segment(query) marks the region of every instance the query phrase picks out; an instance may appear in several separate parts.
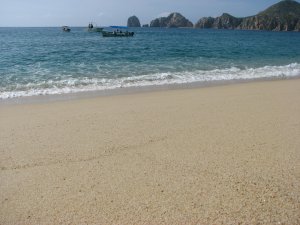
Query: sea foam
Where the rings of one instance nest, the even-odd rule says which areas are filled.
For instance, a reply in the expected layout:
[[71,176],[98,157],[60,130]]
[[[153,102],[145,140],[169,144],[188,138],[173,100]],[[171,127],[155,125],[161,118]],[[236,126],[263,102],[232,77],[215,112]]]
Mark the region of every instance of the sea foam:
[[281,66],[267,66],[256,68],[244,68],[244,69],[233,67],[224,69],[204,70],[177,72],[155,73],[136,76],[109,79],[107,78],[89,78],[85,77],[77,78],[69,78],[61,80],[50,80],[39,82],[32,82],[24,84],[19,84],[14,86],[2,88],[0,90],[0,99],[4,99],[29,96],[63,94],[102,90],[106,90],[122,88],[150,86],[180,84],[187,84],[195,82],[208,82],[219,81],[242,80],[247,80],[263,78],[286,78],[300,76],[300,63],[292,63],[292,64]]

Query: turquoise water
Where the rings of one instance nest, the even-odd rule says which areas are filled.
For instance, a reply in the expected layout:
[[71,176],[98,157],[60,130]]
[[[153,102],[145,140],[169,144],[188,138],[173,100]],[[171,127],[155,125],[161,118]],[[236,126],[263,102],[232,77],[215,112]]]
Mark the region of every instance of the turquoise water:
[[16,97],[89,91],[141,86],[199,82],[241,79],[300,76],[300,33],[292,32],[276,32],[186,29],[170,29],[148,28],[130,29],[137,34],[131,38],[104,38],[98,33],[86,33],[83,28],[73,28],[70,33],[62,32],[60,28],[0,28],[0,99]]

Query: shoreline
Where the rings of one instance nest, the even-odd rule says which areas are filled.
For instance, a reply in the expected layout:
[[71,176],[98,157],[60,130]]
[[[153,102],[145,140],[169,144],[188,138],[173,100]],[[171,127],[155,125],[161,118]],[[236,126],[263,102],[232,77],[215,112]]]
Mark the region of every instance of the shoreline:
[[205,88],[195,88],[145,92],[137,94],[110,95],[105,97],[83,98],[70,101],[58,101],[28,104],[1,105],[0,110],[0,203],[0,225],[77,224],[153,224],[158,225],[179,224],[299,224],[300,212],[300,154],[299,150],[300,146],[300,79],[241,83],[230,85],[222,85]]
[[0,107],[3,105],[26,104],[43,103],[61,101],[68,101],[72,100],[94,98],[108,96],[122,95],[157,92],[163,91],[189,89],[206,88],[219,86],[236,85],[247,83],[266,82],[272,81],[291,80],[300,79],[300,74],[299,76],[281,77],[266,77],[250,79],[235,79],[231,80],[209,81],[201,81],[188,83],[172,84],[154,85],[144,86],[130,87],[118,88],[102,90],[97,90],[77,92],[71,93],[53,94],[41,95],[27,96],[10,98],[6,99],[0,99]]

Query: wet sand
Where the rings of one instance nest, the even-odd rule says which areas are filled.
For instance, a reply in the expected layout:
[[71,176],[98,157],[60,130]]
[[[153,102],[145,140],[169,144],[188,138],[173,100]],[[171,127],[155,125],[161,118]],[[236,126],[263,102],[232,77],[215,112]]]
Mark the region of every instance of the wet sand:
[[267,81],[202,88],[162,91],[97,97],[65,101],[8,105],[0,104],[0,225],[48,224],[172,224],[300,224],[300,79],[294,80]]

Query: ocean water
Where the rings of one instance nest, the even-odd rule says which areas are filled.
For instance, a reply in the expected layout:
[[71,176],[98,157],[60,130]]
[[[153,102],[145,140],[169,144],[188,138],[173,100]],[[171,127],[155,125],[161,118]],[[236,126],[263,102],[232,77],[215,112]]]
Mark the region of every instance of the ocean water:
[[292,77],[300,76],[300,32],[278,32],[225,30],[175,29],[143,28],[129,29],[135,32],[135,36],[128,38],[104,38],[98,33],[88,33],[82,28],[73,28],[70,33],[62,32],[60,28],[0,28],[0,99],[39,95],[47,95],[111,89],[157,85],[181,84],[197,82],[238,80],[262,78]]

